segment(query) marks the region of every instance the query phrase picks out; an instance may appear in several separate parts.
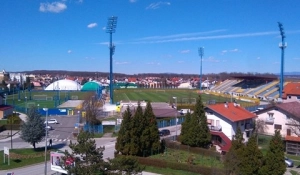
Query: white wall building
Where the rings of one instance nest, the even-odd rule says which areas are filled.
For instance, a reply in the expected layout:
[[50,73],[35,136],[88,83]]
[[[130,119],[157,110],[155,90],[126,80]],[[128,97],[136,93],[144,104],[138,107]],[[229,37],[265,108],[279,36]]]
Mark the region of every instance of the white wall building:
[[218,151],[223,152],[228,152],[231,146],[231,141],[234,137],[236,133],[238,127],[240,128],[242,133],[243,133],[244,141],[247,142],[252,133],[253,127],[253,121],[256,117],[256,115],[239,106],[239,104],[233,103],[226,103],[222,104],[213,104],[209,105],[205,108],[207,119],[212,136],[212,141],[214,145],[217,145]]

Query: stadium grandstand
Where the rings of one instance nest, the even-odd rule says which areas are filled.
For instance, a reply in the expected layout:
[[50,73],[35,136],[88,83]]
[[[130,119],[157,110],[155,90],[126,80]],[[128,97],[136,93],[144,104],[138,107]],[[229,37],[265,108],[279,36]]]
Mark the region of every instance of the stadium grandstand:
[[[235,97],[255,99],[266,101],[277,101],[279,97],[279,79],[276,77],[251,76],[250,76],[235,76],[231,78],[226,80],[211,88],[210,91],[216,94],[227,94],[232,96]],[[284,85],[284,86],[288,84],[290,82],[286,81]]]

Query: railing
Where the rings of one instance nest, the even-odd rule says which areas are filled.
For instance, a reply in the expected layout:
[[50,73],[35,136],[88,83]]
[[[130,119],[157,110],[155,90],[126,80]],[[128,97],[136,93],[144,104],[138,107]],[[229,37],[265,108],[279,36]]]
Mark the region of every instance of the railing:
[[222,127],[220,126],[218,126],[208,125],[208,128],[213,131],[222,131]]

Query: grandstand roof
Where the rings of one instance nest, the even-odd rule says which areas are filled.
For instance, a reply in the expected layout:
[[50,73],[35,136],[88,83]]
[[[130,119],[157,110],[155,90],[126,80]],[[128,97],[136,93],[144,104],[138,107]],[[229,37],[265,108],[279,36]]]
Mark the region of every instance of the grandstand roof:
[[59,80],[52,83],[44,89],[47,90],[81,90],[81,85],[74,81],[70,80],[69,80],[63,79],[65,80]]
[[232,76],[232,78],[238,79],[253,80],[275,80],[279,79],[277,77],[263,76],[258,76],[248,75],[250,76],[246,75],[242,75],[240,76]]

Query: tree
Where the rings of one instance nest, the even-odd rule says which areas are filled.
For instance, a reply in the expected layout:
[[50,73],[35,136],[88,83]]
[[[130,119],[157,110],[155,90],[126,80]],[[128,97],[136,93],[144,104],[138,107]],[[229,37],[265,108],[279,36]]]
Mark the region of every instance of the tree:
[[184,139],[185,139],[183,143],[190,146],[197,147],[201,147],[206,148],[211,142],[211,136],[210,131],[207,125],[207,118],[205,114],[204,107],[203,103],[202,102],[200,94],[197,99],[194,113],[191,115],[191,119],[190,123],[192,124],[188,124],[188,128],[183,128],[187,131],[184,131]]
[[[140,166],[140,165],[137,160],[137,159],[132,156],[119,156],[113,159],[109,159],[110,166],[109,170],[112,172],[115,172],[115,174],[124,174],[124,171],[127,175],[131,175],[138,174],[143,171],[144,167]],[[109,173],[112,174],[114,173]]]
[[266,130],[268,130],[268,126],[266,125],[264,120],[260,119],[257,119],[254,124],[254,131],[255,135],[261,134],[265,133]]
[[280,132],[280,130],[276,130],[275,133],[275,134],[270,141],[269,146],[269,148],[265,156],[264,160],[263,165],[260,170],[260,174],[265,175],[280,175],[284,174],[286,170],[286,166],[284,160],[284,147]]
[[242,175],[257,175],[259,174],[259,170],[262,165],[262,163],[263,155],[261,151],[258,147],[255,134],[254,136],[253,134],[248,141],[245,148],[243,152],[242,159],[240,167],[240,171]]
[[190,135],[189,132],[190,132],[190,128],[191,128],[193,124],[191,122],[191,116],[190,112],[188,112],[185,117],[185,119],[181,126],[181,131],[180,136],[179,138],[182,144],[187,145],[188,145],[188,140],[189,140],[188,136]]
[[115,146],[117,155],[119,153],[121,153],[123,155],[129,155],[130,153],[131,136],[132,122],[132,115],[129,106],[127,106],[127,108],[123,115],[123,120],[119,131],[118,134],[117,140]]
[[140,102],[138,102],[138,105],[136,110],[132,119],[132,127],[130,135],[131,135],[130,153],[130,155],[138,156],[142,156],[141,144],[140,135],[143,131],[144,130],[143,113],[142,107],[140,106]]
[[141,124],[144,126],[141,136],[140,140],[141,142],[141,149],[143,153],[143,156],[148,156],[151,150],[152,151],[159,151],[160,149],[160,142],[159,131],[157,126],[156,117],[153,112],[153,110],[150,102],[148,101],[144,112],[143,119],[142,121],[145,123]]
[[99,147],[98,149],[94,139],[92,139],[92,134],[88,132],[82,131],[78,135],[77,139],[77,143],[72,143],[72,141],[71,141],[69,146],[71,150],[71,153],[67,150],[65,150],[65,155],[66,156],[62,157],[63,162],[66,162],[71,160],[72,164],[67,164],[63,165],[69,174],[76,174],[80,175],[87,174],[105,174],[105,170],[109,168],[109,164],[103,160],[103,151],[106,149],[103,147]]
[[87,97],[87,98],[83,103],[83,108],[86,112],[86,122],[90,124],[91,125],[96,125],[102,123],[100,122],[102,121],[98,120],[99,112],[99,108],[103,106],[103,102],[99,99],[94,96],[91,95]]
[[44,122],[41,118],[41,115],[40,115],[35,107],[30,107],[32,108],[29,108],[26,119],[26,121],[21,127],[21,138],[25,141],[33,145],[34,149],[36,148],[36,143],[39,143],[45,136],[45,129]]
[[228,173],[229,174],[236,175],[240,174],[240,168],[242,161],[243,156],[243,152],[245,148],[245,146],[243,142],[244,141],[242,132],[241,131],[239,127],[238,126],[236,133],[233,140],[232,141],[231,146],[228,153],[226,153],[224,164]]

